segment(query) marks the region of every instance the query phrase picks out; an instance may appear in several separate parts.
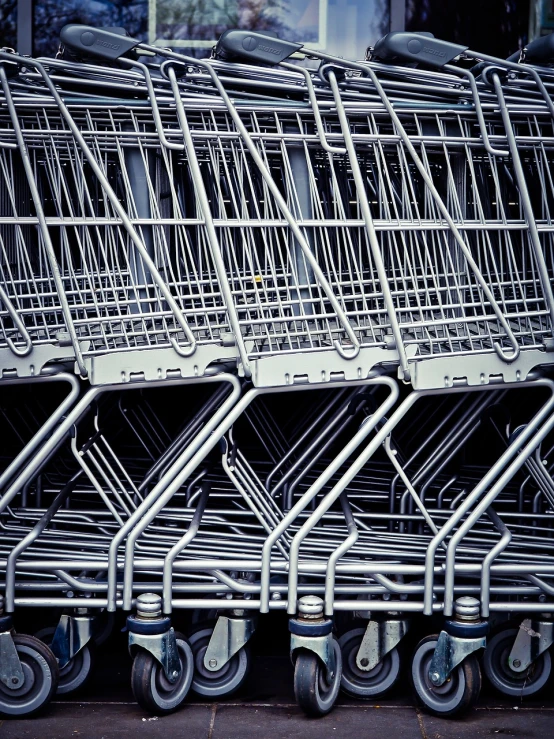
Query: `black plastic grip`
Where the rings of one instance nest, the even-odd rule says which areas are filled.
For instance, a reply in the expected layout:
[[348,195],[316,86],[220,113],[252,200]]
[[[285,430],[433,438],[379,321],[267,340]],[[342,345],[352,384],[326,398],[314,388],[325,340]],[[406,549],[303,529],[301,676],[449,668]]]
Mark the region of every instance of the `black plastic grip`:
[[116,60],[136,47],[141,42],[133,38],[106,30],[78,24],[68,24],[61,29],[60,36],[62,44],[70,49],[83,55],[112,60]]
[[268,64],[276,64],[283,61],[302,48],[303,44],[284,41],[274,37],[242,30],[230,30],[223,33],[219,39],[215,48],[215,54],[216,58],[229,61],[234,60],[242,60]]
[[506,61],[512,63],[517,63],[520,61],[521,55],[521,50],[519,50],[506,58]]
[[441,67],[450,62],[456,57],[466,51],[468,47],[444,41],[417,33],[399,32],[391,32],[377,42],[373,50],[373,56],[384,61],[395,61],[400,60],[408,62],[418,62],[437,67]]
[[526,45],[525,50],[525,61],[532,63],[548,63],[554,61],[554,33],[544,36],[538,38]]

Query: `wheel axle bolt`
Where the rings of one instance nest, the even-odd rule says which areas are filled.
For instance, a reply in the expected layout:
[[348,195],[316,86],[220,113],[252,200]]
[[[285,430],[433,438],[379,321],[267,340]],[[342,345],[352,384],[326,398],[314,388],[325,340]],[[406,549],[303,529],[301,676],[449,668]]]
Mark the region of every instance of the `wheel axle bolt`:
[[12,684],[16,684],[18,683],[18,679],[17,677],[13,677],[12,680]]
[[213,668],[215,668],[217,665],[217,660],[215,659],[210,659],[209,662],[209,666]]
[[514,661],[513,659],[513,665],[515,668],[519,668],[521,665],[521,661],[519,659],[515,659]]
[[364,667],[368,666],[369,662],[369,660],[365,657],[360,660],[360,665]]
[[177,678],[179,673],[176,670],[172,672],[172,676],[173,678]]
[[439,673],[435,672],[430,675],[431,682],[436,683],[438,683],[440,679],[440,677]]

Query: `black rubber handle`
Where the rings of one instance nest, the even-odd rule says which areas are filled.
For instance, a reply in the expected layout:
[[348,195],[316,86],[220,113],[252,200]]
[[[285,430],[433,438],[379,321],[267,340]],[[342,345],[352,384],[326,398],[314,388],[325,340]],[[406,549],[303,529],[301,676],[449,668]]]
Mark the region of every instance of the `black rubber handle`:
[[284,60],[302,48],[303,44],[284,41],[274,37],[242,30],[229,30],[222,34],[215,48],[215,56],[220,59],[227,60],[242,60],[268,64],[276,64]]
[[61,29],[60,38],[63,45],[74,51],[86,56],[91,56],[111,60],[115,60],[135,48],[141,42],[130,37],[101,28],[101,29],[79,24],[68,24]]
[[391,32],[378,41],[373,50],[373,56],[384,61],[394,61],[399,60],[422,63],[436,67],[441,67],[450,62],[456,57],[466,51],[468,47],[436,39],[423,34],[403,32]]
[[518,63],[521,57],[521,50],[518,50],[518,51],[509,56],[506,60],[507,61],[511,63]]
[[526,45],[525,50],[525,61],[532,63],[548,63],[554,61],[554,33],[544,36],[538,38]]

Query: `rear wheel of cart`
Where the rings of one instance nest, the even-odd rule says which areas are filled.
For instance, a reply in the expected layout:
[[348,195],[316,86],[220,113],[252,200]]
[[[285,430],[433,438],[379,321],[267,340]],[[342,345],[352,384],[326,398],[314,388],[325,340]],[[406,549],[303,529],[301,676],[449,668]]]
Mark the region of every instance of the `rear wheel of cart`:
[[364,671],[358,667],[356,659],[366,629],[362,627],[346,632],[339,640],[342,656],[342,668],[341,689],[347,694],[355,698],[366,700],[371,700],[381,697],[391,690],[398,681],[401,674],[401,661],[398,650],[395,648],[385,655],[379,664],[369,671]]
[[189,691],[192,682],[193,670],[193,655],[190,647],[183,635],[176,633],[175,637],[181,665],[181,674],[175,683],[171,683],[167,678],[163,668],[156,658],[149,652],[141,648],[137,649],[133,662],[131,678],[131,685],[135,699],[142,708],[150,712],[158,714],[168,714],[176,710],[184,701]]
[[469,655],[463,662],[454,669],[445,683],[441,686],[436,686],[429,680],[429,668],[438,640],[437,634],[425,638],[417,645],[413,658],[411,674],[413,686],[419,701],[430,713],[445,718],[459,716],[469,711],[474,705],[479,697],[481,686],[481,674],[478,660],[474,654]]
[[[59,678],[56,695],[68,695],[84,688],[89,681],[93,673],[94,669],[96,654],[95,642],[90,641],[64,666],[59,668]],[[35,636],[50,647],[55,631],[55,627],[47,627],[36,633]]]
[[57,661],[49,647],[35,637],[21,634],[15,634],[13,639],[20,661],[24,678],[22,685],[13,689],[0,682],[0,716],[7,717],[30,717],[38,712],[49,703],[56,691],[58,680],[58,666]]
[[334,676],[329,680],[327,668],[315,653],[301,648],[295,655],[294,674],[294,689],[296,700],[299,706],[309,717],[320,717],[329,713],[335,704],[341,685],[342,663],[341,651],[338,641],[333,638],[336,662],[336,670]]
[[191,689],[198,695],[208,698],[217,698],[231,695],[235,693],[242,687],[248,676],[251,664],[251,654],[247,645],[241,648],[220,670],[212,671],[205,667],[204,658],[215,624],[210,624],[200,628],[191,633],[189,640],[193,654],[194,664],[194,675]]
[[510,668],[509,656],[519,630],[518,628],[502,629],[488,641],[483,660],[483,667],[485,674],[492,686],[502,694],[515,697],[533,695],[542,689],[548,680],[551,672],[551,657],[549,651],[543,652],[524,672],[516,672]]

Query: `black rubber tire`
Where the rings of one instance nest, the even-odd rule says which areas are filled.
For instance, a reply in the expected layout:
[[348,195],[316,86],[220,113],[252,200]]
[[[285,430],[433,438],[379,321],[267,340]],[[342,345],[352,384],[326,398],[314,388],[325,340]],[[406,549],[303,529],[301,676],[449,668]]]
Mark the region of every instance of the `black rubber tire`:
[[193,655],[189,644],[182,634],[175,633],[182,669],[181,675],[176,684],[171,684],[166,678],[162,667],[152,654],[141,648],[137,649],[133,662],[131,677],[131,685],[134,697],[141,708],[154,714],[165,715],[173,712],[178,709],[186,698],[190,689],[193,673]]
[[221,670],[209,671],[204,666],[204,657],[214,626],[206,626],[192,632],[189,637],[194,660],[194,675],[191,688],[196,695],[210,699],[214,699],[232,695],[239,691],[246,680],[250,671],[251,663],[251,656],[248,644],[241,648]]
[[[59,677],[56,695],[68,695],[76,693],[84,689],[88,683],[94,671],[96,656],[96,644],[91,640],[63,667],[59,667]],[[46,627],[34,635],[50,647],[51,643],[55,631],[55,627]]]
[[307,716],[314,717],[323,717],[331,711],[336,701],[340,690],[342,670],[342,662],[341,651],[338,641],[333,638],[337,668],[333,679],[330,683],[327,678],[327,669],[316,654],[302,648],[295,654],[294,676],[294,690],[297,703]]
[[539,692],[547,682],[551,672],[552,665],[550,653],[547,651],[542,654],[523,673],[517,673],[510,668],[508,658],[518,632],[518,628],[502,629],[488,640],[483,660],[483,670],[491,685],[501,694],[516,697],[530,696]]
[[372,700],[382,697],[391,690],[401,677],[402,667],[398,649],[391,650],[376,667],[368,672],[361,671],[356,664],[356,659],[359,648],[366,630],[365,628],[358,628],[347,632],[340,637],[339,642],[342,654],[342,669],[341,688],[343,692],[352,697],[363,700]]
[[58,680],[58,663],[48,646],[38,639],[32,636],[20,634],[16,634],[13,638],[25,676],[24,684],[16,690],[11,690],[0,682],[0,717],[29,717],[36,714],[49,703],[56,691]]
[[479,696],[481,688],[481,674],[478,660],[475,654],[471,654],[458,666],[452,672],[448,680],[443,686],[437,687],[430,682],[428,675],[429,667],[438,639],[438,635],[431,635],[420,641],[416,648],[412,661],[411,676],[412,682],[418,701],[429,713],[444,718],[458,717],[468,713],[475,704]]

